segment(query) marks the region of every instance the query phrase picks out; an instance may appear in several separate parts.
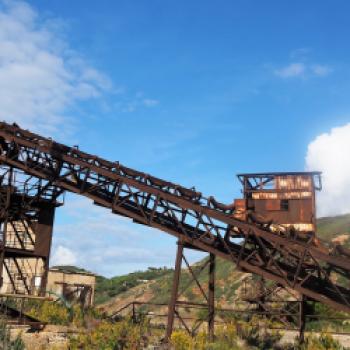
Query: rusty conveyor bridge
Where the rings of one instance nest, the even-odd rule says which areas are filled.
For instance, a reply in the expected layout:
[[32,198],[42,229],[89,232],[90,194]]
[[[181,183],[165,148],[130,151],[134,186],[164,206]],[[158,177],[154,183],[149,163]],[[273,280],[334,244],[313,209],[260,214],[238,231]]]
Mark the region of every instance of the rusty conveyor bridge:
[[220,205],[212,197],[206,198],[199,192],[126,167],[117,162],[111,162],[81,151],[75,147],[70,147],[4,122],[0,124],[0,163],[22,171],[45,182],[42,187],[43,191],[52,186],[90,198],[96,204],[109,209],[116,214],[128,217],[141,224],[156,228],[177,237],[186,244],[231,261],[243,271],[253,273],[275,282],[287,288],[291,288],[310,299],[324,303],[338,310],[350,312],[350,259],[346,252],[315,245],[314,240],[301,239],[289,232],[276,232],[268,224],[240,221],[232,216],[230,206]]

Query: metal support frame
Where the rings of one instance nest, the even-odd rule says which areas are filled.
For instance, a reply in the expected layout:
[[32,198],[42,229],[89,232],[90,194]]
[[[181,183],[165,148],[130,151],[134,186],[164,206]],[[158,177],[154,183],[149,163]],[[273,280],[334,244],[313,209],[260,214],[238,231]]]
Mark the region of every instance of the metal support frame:
[[[0,169],[0,223],[1,227],[0,250],[0,268],[2,293],[45,296],[47,278],[55,209],[60,204],[57,200],[62,191],[57,189],[49,182],[42,181],[10,167],[1,164]],[[36,285],[38,276],[40,279],[40,285]]]
[[212,342],[214,340],[215,314],[215,274],[216,260],[215,255],[211,253],[209,257],[210,260],[209,265],[209,275],[208,296],[208,330],[209,338]]
[[[185,302],[180,300],[180,297],[193,282],[197,285],[204,299],[207,306],[207,310],[208,336],[210,340],[214,340],[215,312],[215,269],[216,261],[214,254],[209,254],[209,258],[196,272],[189,264],[184,254],[184,248],[191,249],[196,249],[179,240],[177,243],[177,250],[171,295],[168,307],[167,325],[165,338],[167,342],[170,338],[174,328],[174,322],[176,317],[188,332],[192,335],[196,332],[204,320],[196,320],[196,322],[192,329],[186,324],[184,317],[182,317],[178,309],[179,306],[187,305],[191,306],[192,303]],[[182,261],[184,261],[189,273],[191,276],[190,282],[185,285],[179,293],[180,280],[182,269]],[[201,284],[198,278],[199,274],[208,266],[208,287],[204,288]],[[206,294],[205,288],[208,290]]]
[[176,310],[176,304],[178,296],[178,291],[180,279],[181,269],[183,254],[183,243],[180,241],[178,241],[177,244],[178,245],[177,250],[174,273],[172,289],[168,310],[168,317],[166,333],[166,340],[169,340],[171,336],[173,329],[174,321]]
[[[268,317],[270,321],[277,322],[282,325],[287,329],[295,328],[296,326],[300,331],[301,321],[302,303],[300,295],[290,288],[285,288],[278,284],[272,283],[259,276],[252,276],[252,281],[247,282],[248,278],[243,281],[243,294],[240,301],[235,302],[241,309],[245,309],[247,313],[258,316]],[[303,325],[305,328],[305,316]]]
[[304,343],[304,335],[306,323],[306,309],[305,311],[306,303],[306,299],[304,295],[301,295],[299,307],[299,341],[301,344]]
[[35,297],[20,295],[21,296],[11,295],[0,295],[0,311],[1,317],[5,320],[6,324],[13,325],[25,325],[30,326],[32,330],[40,330],[44,328],[45,323],[27,314],[24,310],[24,303],[31,299],[38,300],[44,300],[40,297]]
[[[136,301],[132,301],[119,309],[109,316],[110,320],[117,321],[124,317],[130,315],[134,315],[135,322],[136,322],[146,316],[149,320],[161,318],[167,319],[163,322],[154,324],[158,329],[160,325],[166,325],[166,321],[168,318],[168,313],[164,313],[164,308],[169,306],[169,304]],[[236,316],[240,315],[244,317],[248,315],[252,316],[257,315],[270,318],[276,316],[267,311],[257,314],[255,310],[250,309],[232,308],[216,308],[216,313],[221,316],[225,314],[229,315],[228,319],[221,317],[215,318],[215,324],[219,324],[223,325],[232,322],[232,316]],[[321,321],[327,320],[332,321],[350,321],[350,317],[342,316],[328,317],[324,315],[314,315],[305,315],[305,318],[310,318]],[[177,305],[177,309],[188,309],[192,310],[207,309],[208,305],[204,303],[182,303]],[[299,323],[292,324],[290,326],[284,325],[271,327],[270,330],[284,330],[300,332]],[[288,312],[284,311],[279,314],[279,316],[286,316],[295,318],[298,321],[300,317],[300,312]],[[350,336],[350,332],[340,331],[335,331],[323,330],[324,333],[344,335]],[[185,320],[196,321],[196,319],[192,317],[183,317]],[[299,310],[300,305],[298,300],[296,303],[293,302]],[[308,330],[316,332],[319,330]],[[148,308],[152,308],[151,312]],[[236,330],[239,331],[239,326]],[[290,302],[286,300],[285,303]]]
[[[307,316],[307,298],[303,295],[298,295],[292,291],[277,285],[268,286],[264,279],[258,276],[258,280],[256,282],[256,289],[253,296],[245,299],[250,305],[255,305],[256,315],[265,317],[269,317],[270,320],[274,320],[283,325],[288,329],[292,329],[296,327],[299,333],[299,341],[301,345],[304,341],[304,336]],[[250,312],[255,310],[250,308]]]
[[[24,208],[29,208],[28,204],[33,205],[42,199],[55,198],[65,190],[90,198],[95,204],[111,209],[113,213],[131,218],[138,223],[159,229],[180,239],[182,244],[198,249],[230,261],[243,271],[253,273],[313,300],[321,302],[337,310],[350,313],[350,292],[349,287],[350,271],[349,250],[329,245],[319,245],[315,243],[314,232],[310,232],[308,240],[302,239],[289,229],[277,231],[268,223],[240,220],[232,216],[233,206],[220,204],[212,197],[207,198],[192,188],[187,188],[126,167],[116,162],[111,162],[93,155],[85,153],[74,147],[70,147],[4,122],[0,124],[0,164],[22,171],[27,176],[38,181],[39,187],[26,186],[30,199],[26,202]],[[3,196],[4,200],[0,199],[0,221],[6,222],[6,214],[3,218],[1,213],[12,212],[7,204],[7,197]],[[21,252],[21,248],[10,251],[16,259]],[[185,258],[186,266],[192,271]],[[33,196],[33,190],[40,188]]]
[[270,226],[256,222],[245,222],[232,217],[232,208],[222,206],[193,189],[183,187],[124,166],[116,162],[111,162],[22,129],[15,125],[0,123],[0,163],[20,169],[27,174],[52,183],[62,189],[83,195],[93,200],[96,204],[109,208],[115,213],[129,217],[136,222],[162,230],[199,249],[231,261],[244,271],[253,273],[292,289],[308,297],[326,304],[338,310],[350,312],[350,292],[348,285],[350,270],[350,262],[345,252],[315,245],[313,239],[307,242],[296,237],[288,230],[276,233]]

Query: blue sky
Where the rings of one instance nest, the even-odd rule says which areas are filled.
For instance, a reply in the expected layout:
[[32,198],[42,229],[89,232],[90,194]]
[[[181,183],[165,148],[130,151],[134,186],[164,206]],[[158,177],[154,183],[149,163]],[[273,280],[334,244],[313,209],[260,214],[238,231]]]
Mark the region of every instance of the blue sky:
[[[320,197],[320,214],[325,215],[349,212],[350,165],[344,155],[350,139],[350,98],[350,47],[347,43],[350,32],[348,17],[350,6],[348,1],[167,1],[64,1],[60,0],[17,2],[0,0],[0,82],[2,111],[0,117],[70,144],[79,144],[81,149],[187,186],[195,185],[197,189],[227,203],[241,194],[235,174],[240,172],[301,170],[310,168],[324,171],[325,191]],[[82,199],[68,194],[65,207],[58,210],[54,238],[53,263],[74,263],[107,275],[117,274],[157,265],[172,265],[175,254],[175,240],[157,231],[138,226],[91,205]]]

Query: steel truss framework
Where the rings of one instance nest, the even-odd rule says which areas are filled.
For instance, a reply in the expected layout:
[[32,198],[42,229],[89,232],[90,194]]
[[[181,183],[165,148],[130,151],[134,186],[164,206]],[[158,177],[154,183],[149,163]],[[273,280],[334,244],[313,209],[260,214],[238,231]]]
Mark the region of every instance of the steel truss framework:
[[[201,265],[194,267],[190,265],[185,255],[186,249],[197,249],[178,240],[178,245],[176,258],[171,296],[168,307],[166,337],[165,339],[170,339],[174,326],[174,320],[177,318],[186,331],[192,336],[196,333],[203,322],[207,321],[209,339],[213,340],[215,332],[214,328],[215,322],[215,255],[211,254]],[[251,283],[247,286],[247,281],[244,279],[244,291],[239,301],[235,301],[235,309],[221,309],[220,314],[221,318],[228,312],[241,316],[251,317],[253,315],[260,317],[269,317],[270,321],[275,321],[282,325],[287,329],[299,328],[299,338],[302,342],[304,338],[305,322],[305,300],[292,290],[288,290],[280,286],[276,283],[271,283],[268,285],[264,279],[257,277],[260,279]],[[208,312],[206,318],[194,319],[190,318],[192,324],[191,328],[186,322],[186,317],[182,316],[181,310],[185,308],[205,309]],[[188,288],[194,283],[199,290],[204,303],[196,303],[180,300]],[[182,271],[182,262],[190,275],[190,280],[180,289],[180,278]],[[208,269],[208,285],[207,287],[200,282],[199,276]]]
[[[249,308],[245,309],[241,307],[237,308],[217,308],[216,312],[220,317],[213,322],[216,324],[234,323],[234,320],[240,317],[244,319],[249,319],[255,316],[278,320],[282,320],[286,318],[296,321],[284,324],[281,321],[282,327],[274,326],[270,329],[275,330],[281,330],[298,331],[303,336],[305,330],[299,322],[301,317],[312,320],[344,321],[348,321],[350,318],[342,316],[336,317],[329,317],[324,315],[310,314],[305,313],[302,317],[300,306],[301,301],[292,302],[290,301],[284,301],[286,309],[279,312],[269,310],[265,311],[258,311],[258,306],[256,303],[254,308]],[[157,318],[168,318],[169,314],[160,311],[169,304],[134,301],[125,305],[111,315],[110,318],[115,321],[130,315],[133,321],[137,323],[145,317],[152,319]],[[208,306],[206,303],[200,303],[182,302],[177,305],[177,309],[203,310],[207,310]],[[324,330],[321,332],[333,334],[349,335],[350,333],[338,330],[335,331]],[[183,316],[185,322],[189,321],[198,325],[198,318]],[[308,329],[307,332],[320,331],[317,329]],[[239,334],[239,322],[236,327]],[[163,323],[155,324],[158,326],[163,325]],[[193,334],[195,328],[189,332]],[[204,322],[204,320],[199,321]]]
[[[215,304],[215,255],[211,253],[209,254],[209,258],[200,266],[195,269],[191,267],[184,253],[184,248],[193,249],[193,247],[186,245],[181,241],[178,241],[178,245],[176,258],[174,275],[171,296],[168,308],[168,315],[166,335],[166,339],[170,339],[173,330],[175,317],[177,317],[180,322],[190,335],[194,335],[204,320],[197,320],[196,324],[191,329],[186,323],[185,319],[180,312],[180,308],[187,305],[192,307],[194,303],[189,303],[185,301],[181,301],[180,298],[189,287],[194,283],[196,284],[207,307],[207,312],[208,334],[210,339],[213,340],[214,336]],[[190,279],[184,287],[183,285],[181,291],[179,290],[180,282],[180,277],[182,270],[182,263],[183,261],[190,275]],[[207,288],[203,287],[198,278],[201,273],[207,268],[208,267],[209,278]]]
[[[185,255],[185,249],[197,249],[192,246],[185,244],[179,239],[178,244],[171,296],[168,307],[166,336],[165,339],[170,339],[174,326],[174,321],[176,317],[179,321],[181,326],[191,335],[195,335],[202,323],[207,321],[209,339],[213,340],[215,332],[215,267],[216,263],[214,254],[209,254],[208,259],[204,260],[203,263],[195,268],[190,265]],[[235,309],[220,309],[220,318],[224,319],[225,313],[235,314],[236,316],[245,317],[250,319],[253,315],[262,318],[268,317],[270,321],[274,321],[281,325],[286,329],[293,329],[297,328],[299,331],[299,340],[303,343],[304,337],[306,314],[306,299],[294,291],[283,287],[276,283],[268,283],[262,278],[258,276],[254,280],[247,284],[247,278],[243,282],[243,292],[239,299],[234,302]],[[204,303],[196,303],[179,300],[185,291],[195,283],[199,290]],[[208,312],[206,318],[189,319],[192,323],[191,328],[186,322],[186,317],[181,315],[181,310],[185,308],[188,309],[204,309]],[[182,271],[182,263],[185,262],[185,268],[190,275],[190,280],[180,289],[180,278]],[[207,287],[202,284],[199,279],[199,275],[207,269],[209,274],[208,283]],[[135,312],[135,305],[133,305],[133,319]]]
[[[165,342],[170,338],[175,321],[192,336],[196,334],[203,323],[207,323],[209,336],[212,340],[214,336],[214,325],[227,323],[236,325],[238,334],[240,334],[240,325],[239,320],[249,321],[249,326],[255,326],[257,321],[260,326],[264,325],[259,320],[270,320],[270,327],[265,323],[265,329],[299,331],[299,342],[304,342],[305,325],[307,320],[316,321],[348,321],[350,316],[336,315],[332,317],[315,313],[315,307],[318,302],[312,302],[308,301],[293,290],[288,290],[275,283],[269,283],[258,276],[250,276],[252,280],[247,283],[248,277],[242,281],[241,292],[237,300],[233,302],[234,308],[215,307],[214,302],[215,270],[215,256],[211,256],[200,265],[190,266],[184,252],[187,248],[194,249],[179,242],[178,247],[174,275],[172,294],[169,304],[148,302],[133,301],[122,307],[109,316],[114,321],[130,314],[133,322],[137,323],[145,317],[155,321],[157,326],[163,326],[162,318],[167,318]],[[184,301],[179,299],[192,283],[196,283],[205,303]],[[180,287],[179,281],[181,272],[181,262],[185,262],[185,266],[191,278]],[[203,273],[209,265],[208,287],[200,282],[199,275]],[[189,310],[194,311],[204,310],[204,314],[198,317],[192,314],[188,315]],[[350,333],[339,330],[329,333],[348,335]],[[164,312],[165,307],[169,308],[168,312]]]
[[343,250],[329,248],[325,249],[315,246],[313,239],[302,240],[289,232],[274,232],[269,225],[245,222],[233,218],[229,206],[220,205],[210,197],[206,198],[201,193],[126,167],[116,162],[110,162],[24,130],[15,125],[0,122],[0,163],[19,169],[28,175],[46,181],[48,186],[53,186],[88,197],[96,204],[111,209],[114,213],[132,218],[136,222],[159,229],[177,237],[186,244],[231,261],[244,271],[253,273],[273,281],[286,288],[292,289],[308,298],[322,302],[338,310],[350,312],[350,293],[349,289],[350,261]]
[[53,223],[55,208],[59,204],[57,200],[62,191],[50,185],[45,181],[27,175],[21,172],[2,165],[0,169],[0,222],[1,226],[0,253],[1,268],[0,273],[2,284],[5,288],[4,292],[19,295],[38,295],[43,296],[45,292],[49,261]]

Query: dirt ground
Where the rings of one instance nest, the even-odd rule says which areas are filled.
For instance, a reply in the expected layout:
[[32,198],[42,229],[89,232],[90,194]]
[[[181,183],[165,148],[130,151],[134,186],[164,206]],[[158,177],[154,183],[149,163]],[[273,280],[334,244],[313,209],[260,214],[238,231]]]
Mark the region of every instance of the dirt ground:
[[[298,332],[296,331],[284,331],[283,334],[283,336],[281,340],[281,344],[292,343],[298,335]],[[339,341],[342,346],[346,347],[350,347],[350,336],[348,335],[339,335],[337,334],[333,335],[332,333],[332,337],[336,340]],[[318,336],[321,334],[319,333],[314,333],[312,334]],[[309,333],[307,332],[305,332],[305,336],[309,335]]]
[[61,326],[47,325],[42,331],[38,332],[28,332],[29,327],[23,326],[18,326],[11,329],[11,339],[14,339],[19,333],[23,341],[24,341],[26,350],[68,350],[69,336],[77,333],[76,331],[70,327]]

